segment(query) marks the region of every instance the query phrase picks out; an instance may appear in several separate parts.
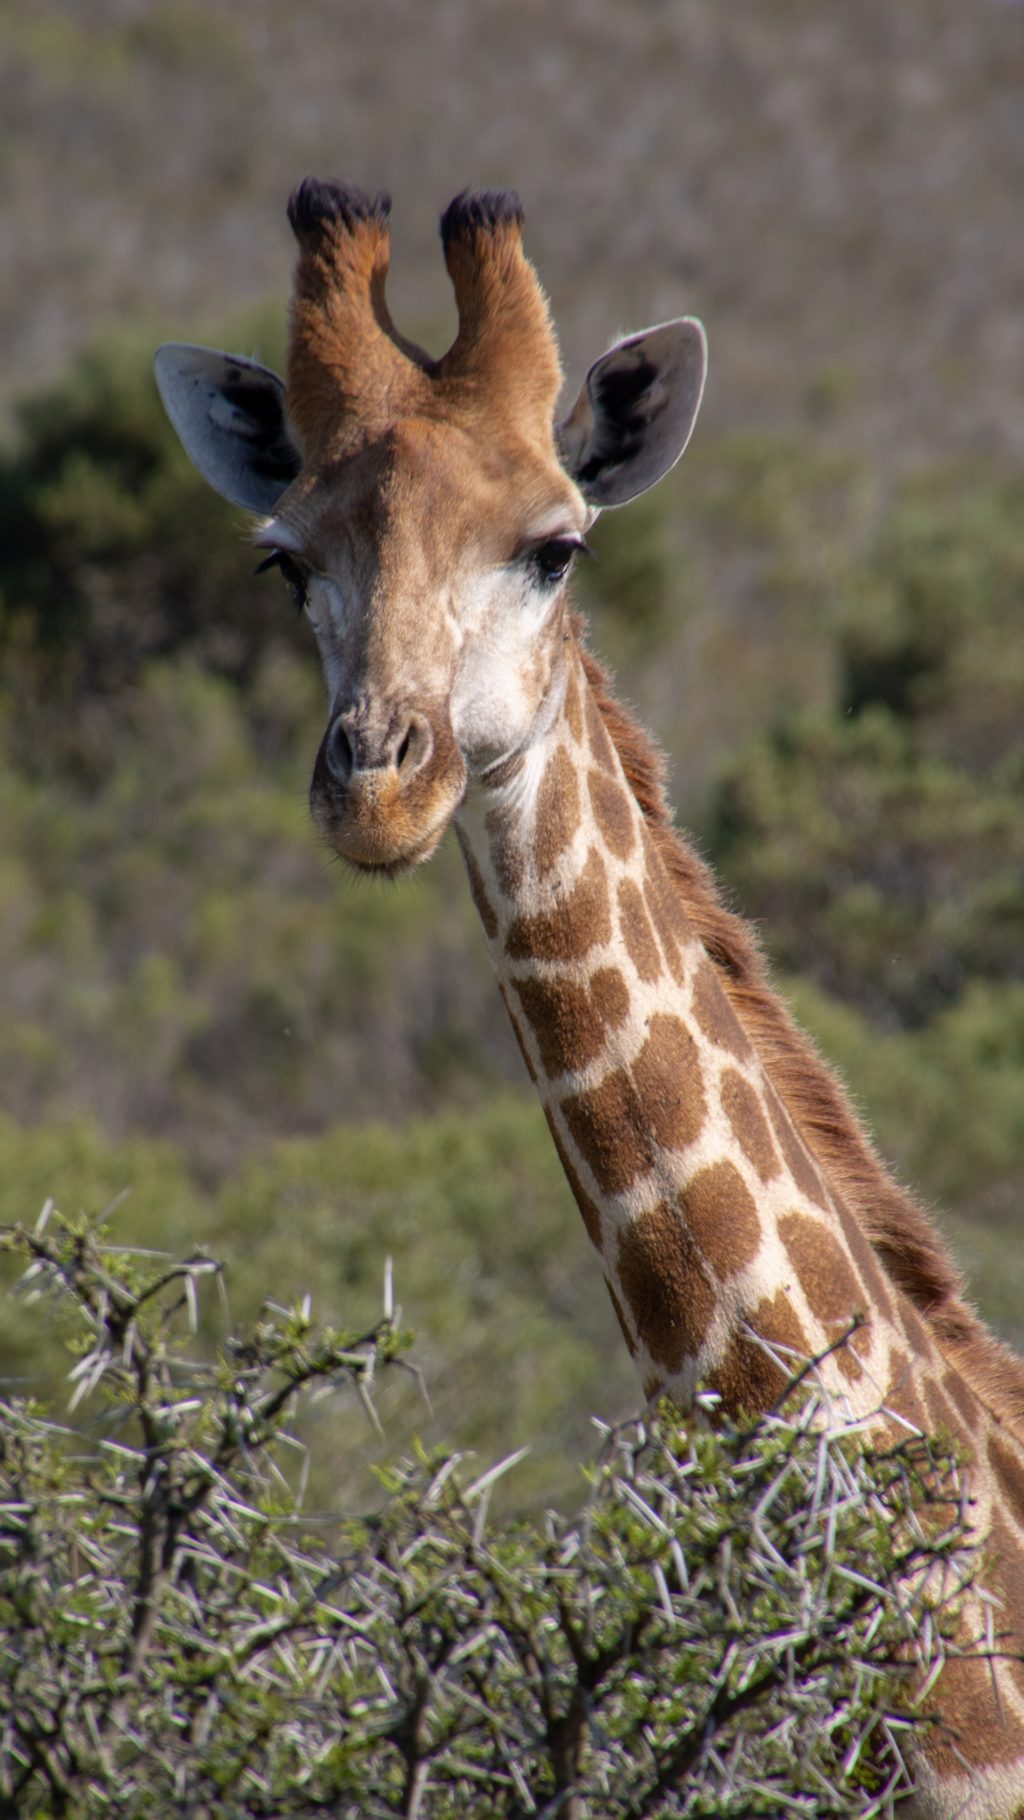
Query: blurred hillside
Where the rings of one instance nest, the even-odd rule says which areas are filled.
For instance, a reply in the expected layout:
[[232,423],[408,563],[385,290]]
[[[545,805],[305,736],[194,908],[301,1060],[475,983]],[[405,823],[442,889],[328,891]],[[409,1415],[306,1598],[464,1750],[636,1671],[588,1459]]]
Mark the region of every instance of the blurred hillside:
[[[515,183],[527,202],[529,246],[551,291],[574,381],[614,329],[697,308],[711,330],[712,383],[692,451],[658,492],[602,522],[581,584],[599,648],[670,753],[674,801],[739,906],[755,918],[800,1012],[844,1071],[895,1167],[939,1203],[993,1321],[1024,1345],[1024,638],[1024,335],[1021,331],[1024,5],[742,3],[434,6],[186,5],[77,2],[1,9],[7,441],[0,455],[0,1219],[31,1219],[50,1192],[69,1214],[131,1193],[114,1218],[122,1242],[184,1249],[207,1242],[228,1258],[235,1316],[268,1280],[285,1300],[314,1286],[321,1315],[358,1323],[376,1315],[388,1253],[435,1400],[434,1434],[490,1452],[541,1437],[526,1494],[564,1492],[591,1411],[617,1416],[637,1395],[604,1292],[512,1043],[452,844],[420,875],[388,890],[354,882],[319,851],[304,803],[324,708],[313,643],[274,576],[255,582],[243,522],[189,470],[155,401],[151,347],[167,333],[252,349],[278,364],[291,254],[283,200],[307,168],[395,189],[395,309],[405,327],[439,347],[451,326],[435,213],[465,182]],[[6,1316],[0,1368],[32,1382],[48,1365]],[[413,1395],[392,1413],[398,1434],[431,1426]]]
[[887,466],[963,447],[1022,456],[1024,359],[1020,323],[1024,260],[1018,203],[1024,186],[1024,8],[1013,0],[839,0],[560,0],[445,0],[426,8],[411,0],[300,0],[285,9],[269,0],[6,0],[0,9],[5,391],[47,372],[103,323],[144,320],[199,339],[269,293],[282,302],[290,247],[283,200],[306,170],[389,187],[395,196],[395,295],[400,318],[440,339],[452,320],[435,232],[438,209],[466,183],[517,186],[527,205],[530,245],[552,294],[574,379],[615,329],[696,308],[711,324],[714,375],[705,410],[712,428],[836,413],[838,436]]

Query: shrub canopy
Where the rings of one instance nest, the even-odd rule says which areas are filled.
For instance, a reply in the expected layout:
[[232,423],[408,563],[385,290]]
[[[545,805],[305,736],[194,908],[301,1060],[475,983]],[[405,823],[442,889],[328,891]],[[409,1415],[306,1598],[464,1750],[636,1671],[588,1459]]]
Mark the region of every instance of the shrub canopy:
[[810,1376],[777,1411],[752,1426],[682,1425],[667,1412],[605,1431],[579,1515],[503,1526],[488,1516],[489,1489],[516,1457],[479,1473],[454,1456],[422,1456],[385,1472],[381,1508],[325,1525],[304,1505],[289,1427],[299,1396],[370,1396],[380,1375],[409,1365],[391,1314],[363,1333],[317,1330],[307,1308],[268,1309],[250,1333],[227,1340],[213,1366],[191,1360],[198,1297],[219,1266],[198,1255],[177,1262],[112,1250],[94,1229],[43,1220],[35,1231],[9,1230],[4,1245],[26,1263],[20,1286],[42,1320],[57,1320],[70,1351],[74,1429],[36,1405],[6,1402],[0,1414],[0,1794],[12,1812],[76,1817],[180,1814],[232,1820],[308,1815],[619,1817],[887,1814],[906,1783],[906,1735],[927,1722],[927,1701],[913,1709],[911,1677],[940,1662],[945,1618],[934,1571],[967,1565],[955,1464],[919,1436],[868,1456],[861,1433],[827,1432]]

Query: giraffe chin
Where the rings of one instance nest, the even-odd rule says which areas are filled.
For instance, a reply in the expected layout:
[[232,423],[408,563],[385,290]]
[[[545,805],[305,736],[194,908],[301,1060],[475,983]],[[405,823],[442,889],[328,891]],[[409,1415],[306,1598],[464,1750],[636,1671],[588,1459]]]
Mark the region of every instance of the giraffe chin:
[[393,878],[413,870],[431,858],[451,821],[459,799],[444,804],[443,811],[433,817],[425,828],[405,815],[389,816],[379,813],[356,812],[339,813],[335,807],[314,798],[311,804],[314,820],[327,845],[337,856],[362,874]]
[[393,853],[390,857],[371,857],[367,854],[354,851],[343,842],[333,839],[329,843],[336,854],[355,870],[364,875],[392,879],[412,871],[429,860],[435,851],[444,831],[443,827],[421,843]]

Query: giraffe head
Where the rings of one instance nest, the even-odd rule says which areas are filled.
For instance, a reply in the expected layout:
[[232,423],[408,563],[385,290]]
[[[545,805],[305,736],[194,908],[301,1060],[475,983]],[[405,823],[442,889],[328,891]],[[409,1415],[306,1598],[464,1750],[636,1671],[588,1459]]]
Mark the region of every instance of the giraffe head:
[[662,477],[685,448],[699,405],[706,366],[704,331],[693,318],[670,322],[622,340],[592,366],[576,403],[560,423],[555,414],[562,370],[544,296],[522,248],[523,211],[514,193],[459,195],[441,217],[441,235],[460,322],[453,346],[437,361],[396,331],[385,300],[389,201],[349,187],[306,180],[290,199],[289,216],[298,244],[286,382],[249,360],[179,343],[160,348],[155,365],[161,397],[189,455],[215,490],[259,517],[257,544],[284,574],[313,625],[324,665],[330,711],[310,787],[314,818],[336,852],[363,870],[396,872],[429,857],[470,783],[526,750],[557,708],[568,571],[598,510],[630,499]]

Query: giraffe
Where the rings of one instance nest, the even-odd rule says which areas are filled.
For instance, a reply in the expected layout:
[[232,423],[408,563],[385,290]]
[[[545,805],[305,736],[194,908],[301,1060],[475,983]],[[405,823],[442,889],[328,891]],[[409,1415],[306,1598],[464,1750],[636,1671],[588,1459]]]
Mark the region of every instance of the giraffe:
[[[454,344],[435,360],[397,331],[385,301],[389,200],[307,178],[289,200],[298,248],[285,381],[249,359],[175,343],[157,353],[157,386],[186,451],[214,489],[256,517],[261,566],[279,568],[314,628],[330,706],[310,785],[313,817],[330,847],[361,872],[392,876],[426,861],[453,824],[507,1011],[645,1391],[689,1410],[702,1383],[730,1413],[768,1409],[785,1385],[788,1362],[822,1354],[821,1378],[844,1412],[892,1427],[949,1433],[969,1460],[973,1533],[982,1541],[1004,1655],[997,1664],[950,1658],[931,1693],[943,1723],[923,1736],[910,1812],[927,1820],[1006,1820],[1024,1807],[1024,1581],[1024,1364],[994,1339],[964,1300],[961,1280],[922,1208],[889,1177],[836,1080],[773,992],[751,931],[722,904],[708,870],[671,823],[657,752],[611,693],[570,602],[569,575],[595,516],[651,487],[683,453],[700,405],[707,366],[704,329],[687,317],[623,338],[592,365],[572,409],[555,421],[562,366],[543,291],[522,247],[523,211],[513,192],[462,193],[442,215],[441,236],[459,315]],[[834,1344],[858,1312],[865,1318],[845,1346]]]

